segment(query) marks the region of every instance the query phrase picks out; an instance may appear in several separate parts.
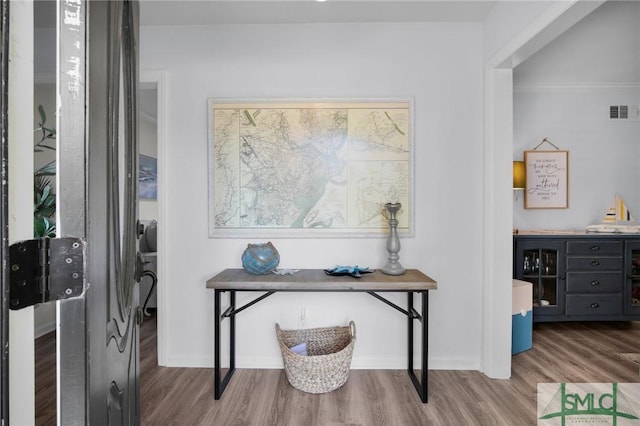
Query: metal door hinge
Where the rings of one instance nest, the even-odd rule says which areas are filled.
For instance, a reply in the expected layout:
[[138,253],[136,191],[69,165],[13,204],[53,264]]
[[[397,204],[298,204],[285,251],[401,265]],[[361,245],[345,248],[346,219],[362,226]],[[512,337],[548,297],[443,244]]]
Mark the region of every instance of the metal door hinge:
[[85,281],[85,261],[86,243],[80,238],[42,238],[40,239],[28,240],[15,243],[10,246],[10,308],[15,310],[41,303],[79,296],[83,294]]

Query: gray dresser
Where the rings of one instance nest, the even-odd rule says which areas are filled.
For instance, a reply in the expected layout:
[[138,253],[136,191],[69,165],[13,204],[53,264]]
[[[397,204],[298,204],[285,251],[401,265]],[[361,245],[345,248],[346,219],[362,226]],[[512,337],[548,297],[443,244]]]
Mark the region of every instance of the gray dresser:
[[533,286],[533,322],[564,321],[607,321],[640,320],[640,235],[633,234],[539,233],[522,233],[514,235],[514,278],[530,282]]

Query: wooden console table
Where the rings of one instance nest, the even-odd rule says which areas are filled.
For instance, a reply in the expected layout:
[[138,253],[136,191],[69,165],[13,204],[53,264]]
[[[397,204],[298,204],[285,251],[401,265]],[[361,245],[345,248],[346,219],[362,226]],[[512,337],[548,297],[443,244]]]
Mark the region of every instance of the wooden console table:
[[[214,313],[215,351],[214,370],[214,399],[219,400],[235,370],[235,318],[237,314],[269,296],[277,292],[365,292],[407,316],[407,339],[408,373],[422,401],[427,402],[428,394],[428,291],[437,289],[437,283],[425,274],[415,269],[407,270],[404,275],[396,276],[386,275],[378,271],[356,278],[349,276],[329,276],[320,269],[303,269],[292,275],[252,275],[241,269],[227,269],[207,280],[206,287],[215,290]],[[221,323],[226,317],[230,320],[230,331],[229,340],[230,362],[229,368],[225,376],[221,378],[220,354],[221,350],[220,333]],[[422,346],[421,379],[416,376],[413,366],[413,340],[414,320],[420,321],[422,326],[421,332]],[[402,308],[378,294],[380,292],[403,292],[408,294],[407,309]],[[266,292],[237,309],[235,304],[237,291],[254,291]],[[221,298],[223,292],[230,292],[229,307],[222,313]],[[421,311],[417,311],[413,308],[414,292],[421,296]]]

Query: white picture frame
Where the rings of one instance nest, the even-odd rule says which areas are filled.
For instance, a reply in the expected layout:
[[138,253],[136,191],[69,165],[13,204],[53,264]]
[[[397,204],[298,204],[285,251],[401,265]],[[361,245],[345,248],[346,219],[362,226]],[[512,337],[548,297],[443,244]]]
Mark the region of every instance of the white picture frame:
[[403,236],[413,236],[414,153],[413,144],[413,100],[409,98],[371,99],[221,99],[209,98],[208,102],[209,238],[253,238],[362,237],[388,235],[388,221],[385,217],[384,204],[399,201],[403,206],[398,215],[398,233]]
[[524,206],[527,209],[565,209],[569,207],[569,152],[564,150],[544,151],[537,151],[525,151],[524,156],[526,179],[525,197]]

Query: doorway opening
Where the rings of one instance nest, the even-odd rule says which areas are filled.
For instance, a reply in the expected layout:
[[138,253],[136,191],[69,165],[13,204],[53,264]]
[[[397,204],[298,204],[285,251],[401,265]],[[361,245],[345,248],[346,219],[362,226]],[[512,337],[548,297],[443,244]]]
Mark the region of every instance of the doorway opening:
[[[163,195],[165,191],[164,157],[166,138],[166,127],[165,106],[167,77],[166,72],[140,70],[139,120],[140,137],[139,144],[139,152],[143,159],[151,162],[155,181],[155,190],[154,194],[140,190],[138,216],[141,222],[147,225],[155,225],[155,229],[146,226],[148,241],[141,241],[141,251],[145,261],[154,262],[145,264],[145,269],[153,270],[158,280],[153,291],[149,291],[151,284],[149,277],[144,277],[140,285],[140,306],[146,310],[144,325],[141,331],[141,340],[145,340],[145,335],[153,334],[153,339],[146,339],[148,343],[141,342],[141,359],[154,360],[154,364],[166,366],[164,326],[167,316],[164,302],[166,289],[164,258],[166,251],[166,226],[165,228],[166,207]],[[145,370],[141,364],[141,378]],[[152,349],[153,353],[144,353]],[[149,242],[148,247],[142,247]],[[143,249],[150,250],[146,253]]]
[[[139,105],[139,209],[138,218],[145,228],[144,233],[140,239],[140,248],[145,266],[145,271],[151,271],[157,276],[158,271],[157,266],[157,230],[159,226],[158,191],[158,155],[157,96],[157,85],[153,83],[143,83],[140,88]],[[151,275],[143,276],[140,286],[140,305],[143,309],[146,317],[155,316],[157,309],[157,287],[158,283],[153,280]]]

